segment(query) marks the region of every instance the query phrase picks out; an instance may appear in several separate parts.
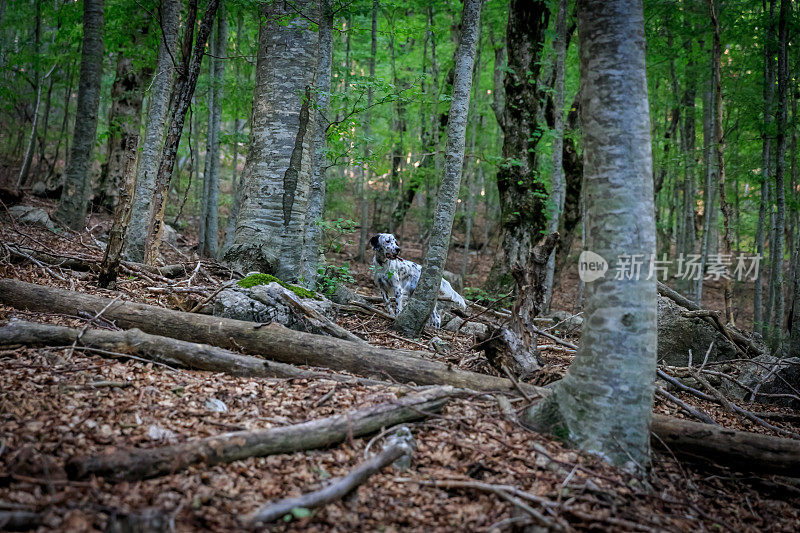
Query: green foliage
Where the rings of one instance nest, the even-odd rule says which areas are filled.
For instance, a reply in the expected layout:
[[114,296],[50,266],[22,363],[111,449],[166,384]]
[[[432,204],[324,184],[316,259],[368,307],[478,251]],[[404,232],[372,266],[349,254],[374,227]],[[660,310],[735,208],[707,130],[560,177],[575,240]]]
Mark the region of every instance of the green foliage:
[[285,282],[272,275],[263,273],[253,273],[237,282],[237,286],[244,288],[251,288],[260,285],[266,285],[274,282],[291,291],[301,298],[318,298],[316,293],[299,286],[293,285]]
[[318,224],[321,228],[323,232],[323,241],[322,252],[326,253],[331,251],[339,253],[345,244],[352,244],[352,241],[348,240],[345,236],[353,232],[356,228],[358,224],[355,220],[341,218],[331,221],[319,221]]
[[316,290],[324,294],[329,297],[333,295],[341,283],[355,283],[355,279],[350,272],[349,264],[347,263],[339,267],[332,265],[327,265],[319,268],[316,283]]

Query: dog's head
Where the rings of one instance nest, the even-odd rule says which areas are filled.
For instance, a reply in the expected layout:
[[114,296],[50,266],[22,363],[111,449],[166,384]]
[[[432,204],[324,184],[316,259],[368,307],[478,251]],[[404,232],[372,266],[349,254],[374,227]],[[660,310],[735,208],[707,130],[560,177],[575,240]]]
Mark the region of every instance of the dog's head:
[[371,238],[370,243],[375,251],[377,260],[382,263],[385,259],[391,260],[398,258],[400,253],[401,249],[394,235],[385,233],[379,233]]

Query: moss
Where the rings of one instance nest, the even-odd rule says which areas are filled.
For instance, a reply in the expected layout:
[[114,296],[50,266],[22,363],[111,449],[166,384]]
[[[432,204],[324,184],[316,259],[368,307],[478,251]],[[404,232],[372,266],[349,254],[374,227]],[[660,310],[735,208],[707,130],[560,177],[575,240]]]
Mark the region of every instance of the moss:
[[270,274],[260,273],[254,273],[238,281],[237,285],[243,288],[251,288],[258,285],[265,285],[274,282],[291,291],[299,297],[302,298],[313,298],[318,299],[317,294],[313,291],[308,290],[302,287],[290,284],[283,281]]

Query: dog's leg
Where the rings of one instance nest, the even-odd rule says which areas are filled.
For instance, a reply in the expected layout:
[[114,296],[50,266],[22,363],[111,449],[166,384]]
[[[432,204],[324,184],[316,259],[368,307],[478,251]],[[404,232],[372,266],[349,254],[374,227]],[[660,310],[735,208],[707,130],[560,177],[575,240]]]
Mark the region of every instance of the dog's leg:
[[384,301],[386,307],[388,311],[389,315],[393,317],[396,316],[395,310],[393,307],[391,300],[387,291],[381,288],[381,295]]
[[409,296],[407,292],[403,290],[398,286],[395,290],[395,296],[397,309],[397,313],[400,313],[405,306]]

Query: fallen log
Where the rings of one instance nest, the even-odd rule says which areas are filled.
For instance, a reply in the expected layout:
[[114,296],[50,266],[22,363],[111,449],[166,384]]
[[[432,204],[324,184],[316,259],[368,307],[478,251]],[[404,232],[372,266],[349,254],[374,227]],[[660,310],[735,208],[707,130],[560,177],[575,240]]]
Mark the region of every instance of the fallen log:
[[414,446],[413,440],[408,429],[404,426],[398,430],[398,434],[394,435],[379,454],[360,464],[346,476],[332,481],[325,487],[316,491],[296,497],[283,499],[266,505],[256,511],[245,519],[251,524],[262,523],[266,524],[279,519],[289,513],[296,508],[318,508],[338,500],[344,497],[366,481],[370,477],[392,463],[404,456],[408,456],[412,453]]
[[800,477],[800,440],[790,439],[734,430],[716,426],[655,414],[651,428],[652,432],[658,437],[652,440],[655,446],[664,446],[677,455],[693,458],[710,458],[716,463],[730,467],[736,470],[796,477]]
[[[80,345],[91,348],[97,353],[116,357],[129,355],[172,367],[223,373],[239,377],[284,378],[299,379],[324,379],[346,383],[358,383],[366,385],[387,384],[383,381],[334,374],[322,371],[306,370],[287,364],[263,359],[204,344],[193,343],[162,336],[148,334],[136,329],[117,331],[113,330],[87,329],[80,338]],[[13,319],[0,328],[0,346],[22,345],[29,346],[60,346],[72,344],[82,331],[78,329]]]
[[430,414],[438,412],[460,391],[451,387],[437,387],[420,393],[403,397],[394,402],[385,403],[346,413],[288,426],[252,431],[239,431],[160,448],[120,450],[114,453],[71,458],[65,467],[69,479],[83,479],[92,475],[101,476],[109,481],[140,480],[173,473],[199,463],[211,465],[226,463],[251,457],[303,451],[335,445],[350,437],[358,437],[373,433],[382,428],[425,418]]
[[[102,317],[123,328],[137,328],[147,333],[227,348],[239,348],[275,361],[292,364],[325,367],[333,370],[346,371],[366,377],[374,377],[421,385],[448,385],[480,391],[511,392],[517,390],[508,379],[455,369],[450,365],[421,358],[414,351],[386,349],[324,336],[294,331],[278,325],[268,325],[176,311],[134,302],[121,301],[113,302],[107,298],[9,279],[0,280],[0,303],[20,309],[34,311],[66,314],[75,316],[84,313],[96,314],[108,306]],[[531,396],[541,395],[546,392],[543,388],[523,385]]]

